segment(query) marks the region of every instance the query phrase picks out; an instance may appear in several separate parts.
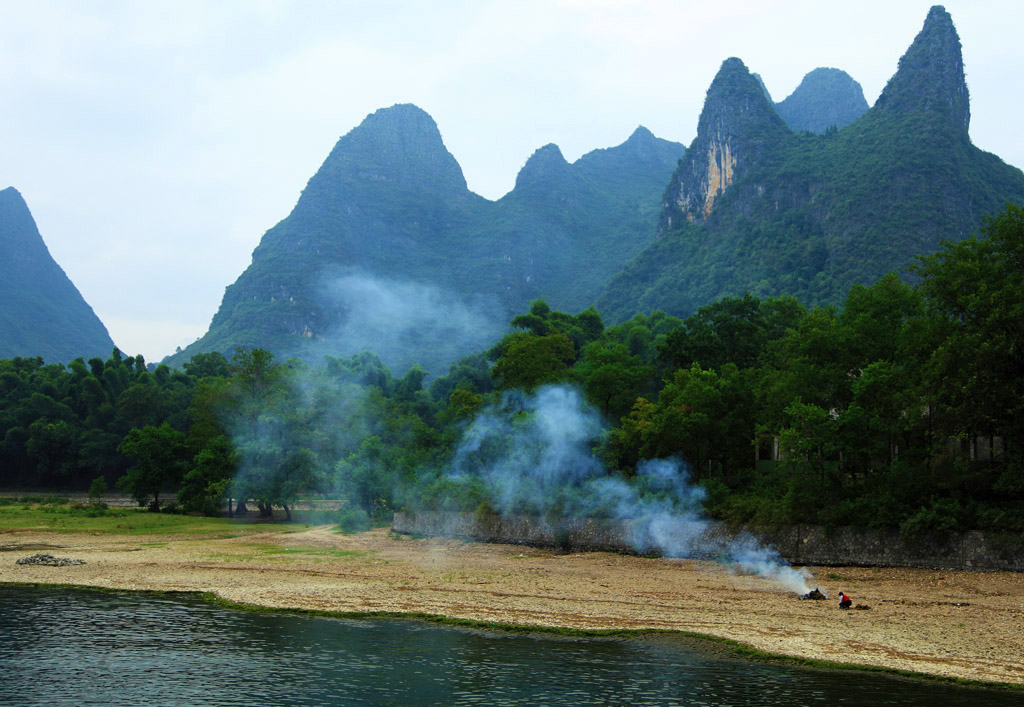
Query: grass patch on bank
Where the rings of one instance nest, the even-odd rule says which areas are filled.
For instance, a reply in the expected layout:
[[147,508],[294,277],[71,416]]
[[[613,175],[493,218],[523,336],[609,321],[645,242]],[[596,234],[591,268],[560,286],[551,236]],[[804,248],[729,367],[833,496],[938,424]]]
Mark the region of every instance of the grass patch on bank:
[[371,557],[374,553],[370,551],[358,550],[347,550],[338,548],[318,546],[285,546],[272,543],[250,543],[244,542],[234,544],[229,548],[219,548],[218,552],[204,556],[209,560],[238,562],[295,561],[303,560],[315,562],[323,562],[331,560],[357,560]]
[[340,558],[351,559],[364,557],[371,554],[367,551],[347,550],[325,547],[293,547],[271,546],[262,551],[264,556],[310,557],[315,558],[336,559]]
[[0,504],[0,531],[31,530],[70,533],[81,533],[131,535],[162,534],[187,534],[193,536],[226,537],[256,532],[265,533],[279,533],[294,532],[297,528],[283,524],[255,524],[236,521],[232,519],[157,513],[152,513],[140,508],[110,508],[100,505],[60,503],[39,503],[33,499],[29,502]]

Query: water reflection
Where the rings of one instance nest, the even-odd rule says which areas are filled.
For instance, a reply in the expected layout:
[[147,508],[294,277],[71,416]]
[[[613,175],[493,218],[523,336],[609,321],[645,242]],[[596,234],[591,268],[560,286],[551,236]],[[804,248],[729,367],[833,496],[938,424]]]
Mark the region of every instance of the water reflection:
[[389,620],[355,621],[229,611],[194,599],[77,590],[0,587],[0,705],[95,705],[536,705],[540,704],[635,705],[942,705],[946,707],[1024,704],[1024,694],[964,689],[866,674],[806,670],[726,659],[663,641],[604,639],[575,639],[446,628],[416,621]]

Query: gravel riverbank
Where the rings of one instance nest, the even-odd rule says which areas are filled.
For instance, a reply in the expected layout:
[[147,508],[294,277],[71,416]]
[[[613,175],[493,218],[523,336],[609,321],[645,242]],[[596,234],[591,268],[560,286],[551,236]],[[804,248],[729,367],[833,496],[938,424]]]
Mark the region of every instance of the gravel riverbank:
[[[272,532],[198,539],[178,535],[94,535],[18,530],[0,533],[0,582],[67,584],[120,589],[211,592],[229,601],[262,606],[342,612],[391,612],[432,615],[516,625],[589,629],[671,629],[730,639],[776,654],[903,670],[970,680],[1024,685],[1024,575],[1001,572],[982,573],[872,568],[810,568],[819,584],[834,598],[842,589],[867,609],[842,611],[835,601],[804,601],[758,577],[734,574],[717,563],[646,558],[598,552],[568,554],[526,547],[411,538],[380,529],[354,535],[338,535],[326,527],[298,528],[298,532]],[[86,563],[72,566],[18,565],[16,561],[41,549]]]

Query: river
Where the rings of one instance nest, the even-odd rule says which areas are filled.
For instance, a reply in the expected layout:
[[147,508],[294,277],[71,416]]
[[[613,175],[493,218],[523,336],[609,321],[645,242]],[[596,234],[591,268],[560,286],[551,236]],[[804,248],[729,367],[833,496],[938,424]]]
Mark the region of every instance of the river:
[[36,706],[93,705],[552,705],[928,705],[981,707],[1024,703],[1024,694],[957,687],[870,673],[816,670],[741,660],[670,638],[566,638],[537,633],[525,634],[453,628],[416,620],[347,620],[231,610],[185,595],[157,595],[72,589],[0,586],[0,705]]

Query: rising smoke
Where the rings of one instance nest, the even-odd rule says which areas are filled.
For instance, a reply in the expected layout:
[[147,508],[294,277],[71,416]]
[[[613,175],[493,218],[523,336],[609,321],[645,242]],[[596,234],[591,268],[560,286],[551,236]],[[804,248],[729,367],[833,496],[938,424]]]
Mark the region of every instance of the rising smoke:
[[500,404],[479,414],[466,432],[447,472],[452,483],[481,486],[490,506],[501,515],[524,514],[548,517],[606,518],[622,522],[629,531],[628,541],[638,552],[655,550],[667,557],[711,557],[740,570],[757,574],[801,595],[809,591],[809,572],[792,568],[776,551],[749,534],[728,534],[703,513],[704,490],[688,481],[686,465],[677,459],[649,460],[638,466],[636,478],[630,481],[611,473],[596,459],[593,449],[602,434],[601,418],[573,387],[548,386],[530,396],[518,391],[506,393]]
[[[277,359],[282,364],[293,356],[318,364],[313,370],[287,363],[288,373],[264,399],[243,399],[239,405],[226,407],[221,417],[238,453],[238,469],[230,489],[239,497],[285,497],[295,489],[318,488],[321,492],[341,495],[366,506],[368,497],[390,497],[393,482],[386,466],[374,457],[386,429],[382,404],[372,391],[403,384],[390,376],[400,377],[415,363],[436,374],[446,372],[451,362],[494,344],[504,329],[495,322],[507,320],[507,315],[483,300],[468,300],[428,284],[394,280],[351,269],[323,274],[320,285],[320,309],[337,315],[340,325]],[[424,380],[414,374],[409,377],[411,387],[419,387]]]
[[487,348],[494,344],[506,329],[507,313],[495,302],[480,298],[467,299],[435,285],[405,280],[401,281],[356,270],[333,271],[323,277],[321,291],[324,309],[340,314],[338,327],[320,335],[320,339],[315,345],[317,352],[338,356],[348,356],[364,351],[372,351],[399,377],[413,364],[419,364],[433,375],[443,375],[451,362],[461,357]]
[[[678,459],[649,460],[639,465],[635,478],[628,480],[609,472],[593,453],[605,430],[601,416],[570,386],[547,386],[529,395],[517,390],[506,393],[499,404],[479,414],[465,432],[445,474],[449,482],[472,489],[462,499],[482,492],[490,506],[501,515],[532,515],[550,518],[603,518],[621,521],[636,551],[657,551],[668,557],[709,557],[767,578],[801,594],[809,591],[807,571],[792,569],[778,553],[752,536],[725,533],[703,513],[704,490],[688,481],[686,465]],[[367,418],[366,388],[344,381],[294,375],[288,388],[289,401],[276,411],[262,406],[258,414],[239,414],[226,421],[240,455],[240,468],[232,488],[244,497],[246,489],[277,484],[267,474],[295,475],[305,469],[331,469],[323,484],[347,495],[372,480],[378,484],[399,483],[397,479],[384,479],[368,445],[383,428],[382,421]],[[338,357],[373,349],[394,372],[427,359],[436,374],[459,356],[490,346],[501,334],[503,317],[492,304],[467,302],[428,284],[403,282],[352,271],[325,278],[323,292],[328,306],[344,311],[344,323],[317,343],[322,352]],[[294,410],[302,411],[304,423],[315,437],[332,440],[323,459],[303,458],[307,445],[293,435]],[[413,499],[416,489],[395,487],[393,495]],[[361,475],[357,453],[364,448],[369,462]]]

